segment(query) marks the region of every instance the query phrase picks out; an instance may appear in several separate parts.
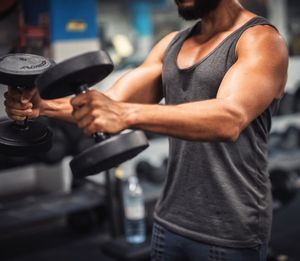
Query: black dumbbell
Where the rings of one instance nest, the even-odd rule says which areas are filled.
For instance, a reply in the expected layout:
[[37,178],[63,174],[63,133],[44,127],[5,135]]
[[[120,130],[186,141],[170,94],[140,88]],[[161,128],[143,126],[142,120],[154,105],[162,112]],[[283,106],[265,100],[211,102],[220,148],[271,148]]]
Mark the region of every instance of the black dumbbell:
[[272,186],[272,188],[273,200],[279,202],[283,205],[287,204],[289,202],[294,198],[296,194],[298,189],[297,184],[298,176],[296,172],[292,170],[288,170],[281,168],[276,168],[271,170],[270,171],[270,178]]
[[[69,59],[54,66],[38,77],[36,81],[36,85],[42,98],[47,99],[51,99],[65,97],[73,94],[77,95],[88,90],[88,88],[99,82],[109,75],[112,71],[114,66],[106,51],[99,51],[86,53]],[[74,157],[70,164],[71,169],[74,176],[79,178],[100,173],[100,172],[114,167],[132,158],[148,147],[148,142],[145,134],[141,131],[135,131],[129,130],[116,135],[111,136],[103,133],[95,133],[94,136],[95,145],[85,150],[78,155]]]
[[[9,120],[2,121],[0,124],[0,153],[2,154],[16,156],[22,156],[30,154],[42,153],[49,150],[51,146],[51,140],[52,134],[46,126],[39,122],[25,119],[27,120],[20,122],[16,122]],[[38,55],[26,54],[10,54],[0,57],[0,84],[8,85],[17,89],[21,92],[25,89],[33,88],[36,77],[47,70],[53,65],[52,61]]]
[[167,173],[167,158],[165,158],[162,163],[161,166],[157,167],[153,165],[148,161],[144,160],[139,161],[136,165],[135,170],[136,168],[136,172],[139,178],[146,180],[154,184],[159,184],[163,183],[166,177]]
[[290,125],[282,135],[281,145],[281,149],[287,151],[294,151],[299,149],[300,143],[300,130],[298,126]]

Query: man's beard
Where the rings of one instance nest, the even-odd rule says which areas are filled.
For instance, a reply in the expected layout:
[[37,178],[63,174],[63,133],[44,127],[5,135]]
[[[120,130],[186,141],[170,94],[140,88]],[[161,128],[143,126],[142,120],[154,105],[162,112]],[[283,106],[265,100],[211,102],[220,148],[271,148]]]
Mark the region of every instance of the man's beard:
[[178,7],[178,12],[181,17],[186,20],[195,20],[200,19],[207,16],[212,11],[216,9],[221,1],[222,0],[194,0],[194,5],[189,7],[181,7],[179,6],[180,2],[180,0],[175,0],[176,3]]

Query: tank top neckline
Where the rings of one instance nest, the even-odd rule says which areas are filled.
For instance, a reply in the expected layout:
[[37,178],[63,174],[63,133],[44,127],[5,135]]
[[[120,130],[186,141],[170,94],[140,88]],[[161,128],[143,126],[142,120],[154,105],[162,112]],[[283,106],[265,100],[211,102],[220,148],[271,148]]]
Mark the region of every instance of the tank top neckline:
[[186,33],[180,43],[176,51],[175,59],[175,63],[177,70],[182,71],[188,71],[192,70],[201,64],[217,51],[217,50],[221,48],[226,41],[246,27],[251,23],[258,18],[260,18],[260,16],[254,16],[237,29],[231,33],[226,37],[210,52],[198,61],[193,64],[190,66],[182,68],[178,66],[178,57],[181,50],[185,41],[195,29],[199,22],[199,21],[193,25],[193,26],[186,30]]

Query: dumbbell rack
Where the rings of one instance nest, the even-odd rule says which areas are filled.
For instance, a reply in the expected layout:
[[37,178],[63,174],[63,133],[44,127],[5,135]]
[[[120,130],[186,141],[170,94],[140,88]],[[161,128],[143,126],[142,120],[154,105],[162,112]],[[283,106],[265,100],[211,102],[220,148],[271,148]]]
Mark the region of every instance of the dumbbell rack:
[[101,205],[102,207],[105,203],[105,190],[101,189],[103,187],[91,182],[84,182],[82,185],[68,193],[62,193],[40,194],[23,198],[22,200],[18,199],[14,201],[0,203],[0,232],[10,231],[19,228],[23,228],[29,225],[39,222],[54,219],[60,217],[64,217],[70,214],[80,211],[93,209]]
[[[292,153],[284,152],[278,154],[273,156],[273,155],[269,158],[270,162],[269,164],[269,168],[272,169],[280,167],[288,169],[300,169],[300,149],[297,151],[293,151]],[[290,126],[300,127],[300,113],[294,113],[296,114],[278,116],[274,117],[272,125],[271,133],[274,132],[282,133]]]

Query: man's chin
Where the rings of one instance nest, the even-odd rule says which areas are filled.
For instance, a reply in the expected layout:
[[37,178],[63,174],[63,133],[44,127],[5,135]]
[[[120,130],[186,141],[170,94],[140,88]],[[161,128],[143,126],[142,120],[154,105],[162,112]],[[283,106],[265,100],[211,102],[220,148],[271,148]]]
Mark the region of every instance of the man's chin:
[[[179,0],[175,0],[177,4],[179,16],[188,21],[202,19],[206,17],[217,8],[221,1],[222,0],[202,0],[194,1],[192,6],[184,6],[184,3]],[[192,4],[189,1],[185,3],[188,4]]]
[[193,11],[195,10],[183,9],[178,9],[178,13],[180,17],[187,21],[191,21],[201,19],[203,16],[198,12]]

